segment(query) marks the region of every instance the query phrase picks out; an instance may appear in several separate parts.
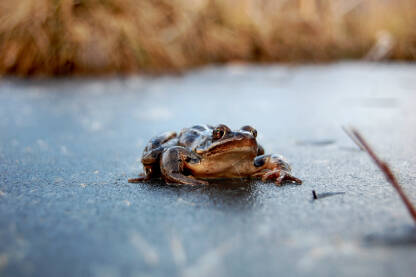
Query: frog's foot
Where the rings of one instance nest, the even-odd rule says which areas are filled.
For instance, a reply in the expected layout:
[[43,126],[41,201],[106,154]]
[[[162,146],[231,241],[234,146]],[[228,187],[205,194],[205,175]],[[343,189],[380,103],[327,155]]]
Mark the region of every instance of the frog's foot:
[[261,176],[263,181],[270,180],[274,180],[277,185],[281,185],[284,181],[294,182],[299,184],[303,184],[301,180],[291,175],[291,167],[283,157],[279,155],[271,154],[266,155],[261,155],[256,157],[254,161],[254,167],[258,168],[258,172],[252,176],[258,177],[256,176]]
[[185,148],[180,146],[174,146],[165,150],[162,154],[160,165],[161,172],[163,177],[167,183],[176,183],[190,185],[194,186],[197,185],[208,185],[208,182],[194,178],[193,176],[187,175],[185,174],[186,168],[186,162],[191,160],[196,163],[199,158],[196,154]]
[[282,183],[286,181],[295,183],[302,184],[302,180],[293,176],[289,173],[285,171],[277,169],[274,169],[263,174],[262,179],[262,181],[272,180],[276,183],[275,184],[279,186],[283,184]]
[[136,178],[128,179],[128,182],[131,183],[138,183],[149,180],[150,179],[150,175],[142,174],[140,174],[138,178]]

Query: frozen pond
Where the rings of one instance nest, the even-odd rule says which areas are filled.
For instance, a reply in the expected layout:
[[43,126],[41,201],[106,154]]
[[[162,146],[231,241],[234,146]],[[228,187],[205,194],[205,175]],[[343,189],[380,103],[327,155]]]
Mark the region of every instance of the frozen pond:
[[[340,63],[331,65],[290,67],[280,66],[237,66],[204,68],[180,76],[91,79],[30,80],[2,79],[0,85],[0,276],[7,276],[338,276],[413,276],[416,272],[416,229],[403,204],[376,166],[346,135],[340,127],[352,125],[358,128],[382,157],[390,163],[411,200],[416,204],[416,64],[395,64]],[[263,182],[220,184],[198,188],[168,187],[156,182],[149,184],[130,184],[126,181],[140,173],[138,161],[148,138],[161,132],[192,126],[197,123],[226,124],[235,129],[248,124],[258,129],[260,142],[268,153],[281,153],[291,162],[294,175],[304,180],[304,184],[279,187]],[[321,193],[343,192],[313,202],[311,190]]]

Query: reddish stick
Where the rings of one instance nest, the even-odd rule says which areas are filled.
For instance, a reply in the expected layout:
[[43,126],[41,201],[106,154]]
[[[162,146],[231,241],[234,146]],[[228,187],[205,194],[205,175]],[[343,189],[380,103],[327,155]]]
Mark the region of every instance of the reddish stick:
[[365,150],[358,140],[357,139],[351,132],[351,129],[344,126],[342,126],[343,131],[347,134],[350,139],[358,146],[361,151],[365,151]]
[[416,210],[402,189],[393,173],[387,163],[381,160],[374,152],[369,145],[357,130],[351,128],[351,132],[358,141],[364,148],[364,149],[369,155],[384,174],[386,178],[392,185],[396,190],[407,208],[415,223],[416,223]]

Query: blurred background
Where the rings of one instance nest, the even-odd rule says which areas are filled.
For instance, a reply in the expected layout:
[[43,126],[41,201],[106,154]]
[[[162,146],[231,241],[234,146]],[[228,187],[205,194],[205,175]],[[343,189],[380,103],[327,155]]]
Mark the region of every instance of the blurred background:
[[414,60],[416,56],[416,1],[412,0],[245,0],[238,1],[230,0],[162,0],[152,1],[118,0],[20,0],[18,1],[0,1],[0,74],[35,75],[89,74],[145,72],[149,73],[176,72],[209,63],[248,62],[295,62],[326,62],[340,59],[395,60]]

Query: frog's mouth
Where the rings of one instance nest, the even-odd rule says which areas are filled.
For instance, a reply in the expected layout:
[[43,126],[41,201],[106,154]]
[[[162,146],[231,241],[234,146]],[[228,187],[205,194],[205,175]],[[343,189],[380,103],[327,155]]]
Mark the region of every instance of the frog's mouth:
[[255,138],[249,134],[239,133],[240,134],[235,134],[231,137],[218,140],[214,142],[207,148],[197,148],[196,151],[197,154],[215,155],[225,153],[237,152],[246,153],[250,152],[257,153],[257,143]]

